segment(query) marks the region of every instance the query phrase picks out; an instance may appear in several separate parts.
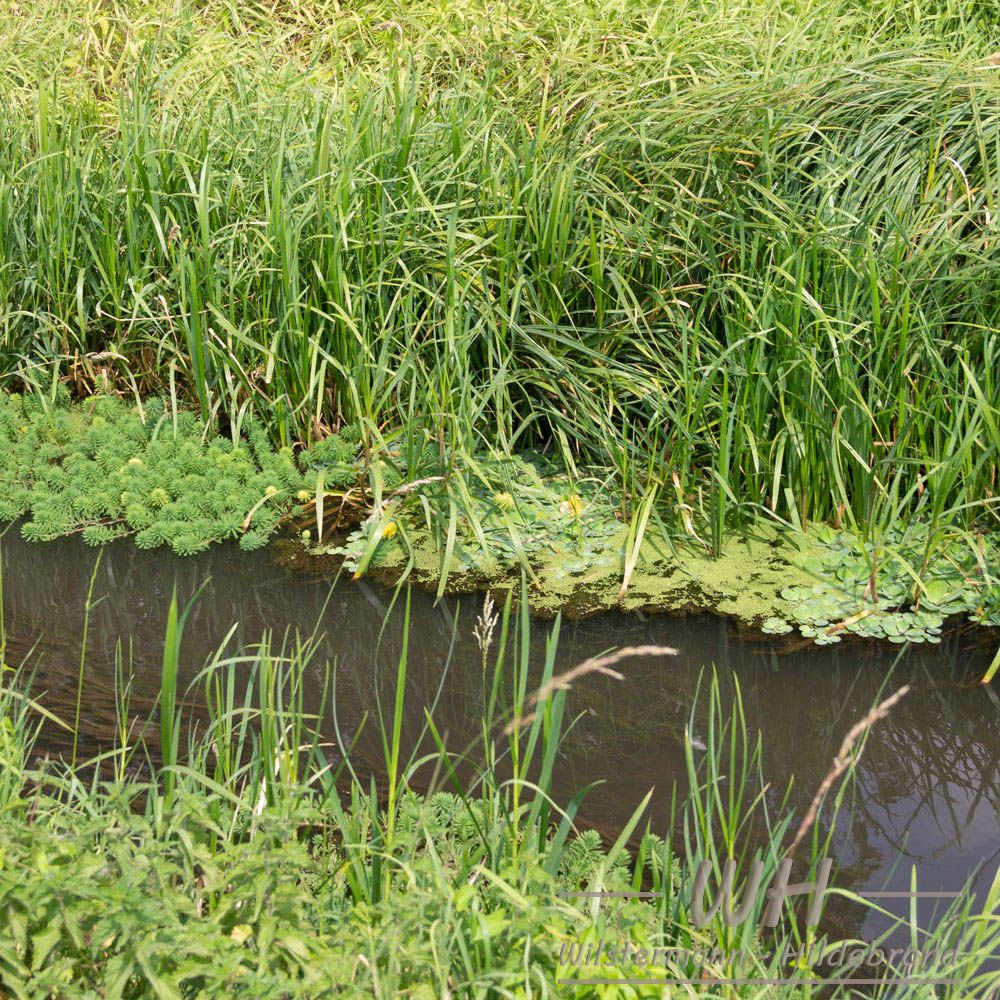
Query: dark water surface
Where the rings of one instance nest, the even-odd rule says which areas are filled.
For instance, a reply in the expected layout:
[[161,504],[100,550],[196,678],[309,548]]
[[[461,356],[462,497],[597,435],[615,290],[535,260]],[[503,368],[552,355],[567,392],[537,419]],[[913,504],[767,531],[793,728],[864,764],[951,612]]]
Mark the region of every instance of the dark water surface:
[[[556,778],[563,801],[588,782],[604,779],[581,810],[590,822],[609,830],[619,827],[653,785],[653,822],[666,827],[673,785],[685,781],[683,739],[703,667],[716,664],[724,692],[730,693],[738,677],[751,730],[763,733],[763,768],[775,797],[794,779],[790,800],[801,817],[848,731],[879,699],[906,682],[915,689],[871,735],[860,764],[850,812],[840,814],[835,834],[838,885],[855,890],[907,890],[915,866],[920,890],[958,890],[975,871],[980,888],[991,881],[1000,857],[1000,702],[995,691],[976,684],[995,652],[997,639],[974,633],[947,636],[941,645],[901,649],[862,643],[800,648],[786,640],[748,641],[720,618],[678,619],[607,615],[562,625],[556,665],[565,668],[613,647],[654,643],[678,648],[679,657],[621,662],[624,682],[592,675],[577,683],[569,698],[570,715],[583,713],[563,745]],[[182,600],[211,578],[191,614],[185,635],[183,681],[191,679],[234,624],[233,649],[289,628],[322,634],[308,697],[319,702],[325,662],[337,665],[337,718],[348,741],[379,695],[389,704],[401,642],[400,601],[378,643],[392,594],[363,582],[337,585],[284,570],[265,552],[248,555],[226,545],[187,560],[121,543],[106,548],[97,573],[87,652],[80,734],[89,753],[114,744],[114,662],[119,642],[133,679],[132,712],[141,720],[157,696],[166,610],[175,580]],[[33,691],[48,708],[72,719],[85,605],[96,553],[74,538],[45,545],[23,543],[15,527],[2,541],[4,615],[10,663],[29,657],[38,667]],[[412,593],[406,721],[414,733],[435,696],[455,633],[446,680],[433,716],[457,749],[477,733],[482,691],[481,655],[472,632],[482,604],[477,598],[434,605],[431,596]],[[379,773],[375,738],[361,738],[357,753],[358,769]],[[533,661],[541,665],[551,623],[535,622],[532,629]],[[58,731],[46,731],[42,744],[58,753]],[[920,914],[929,918],[937,902],[923,899]],[[902,914],[903,900],[885,901],[886,908]],[[869,916],[865,931],[877,932],[879,922]],[[696,715],[693,738],[704,739]]]

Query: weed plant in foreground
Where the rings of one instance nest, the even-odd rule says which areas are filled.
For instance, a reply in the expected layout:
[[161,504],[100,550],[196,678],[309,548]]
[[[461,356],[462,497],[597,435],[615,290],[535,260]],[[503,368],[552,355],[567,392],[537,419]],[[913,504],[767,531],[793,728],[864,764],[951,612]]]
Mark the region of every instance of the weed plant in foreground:
[[[728,986],[716,979],[802,977],[811,969],[781,959],[808,946],[817,971],[836,943],[804,930],[788,905],[775,931],[762,930],[763,895],[738,927],[727,927],[718,915],[699,928],[691,918],[691,883],[700,862],[707,861],[717,879],[727,858],[762,861],[766,880],[789,850],[811,875],[828,845],[806,817],[796,834],[792,817],[751,793],[759,779],[759,742],[747,731],[739,702],[724,710],[714,678],[702,691],[712,710],[704,756],[686,744],[691,796],[681,807],[672,843],[643,830],[648,796],[610,846],[573,823],[588,789],[565,804],[550,796],[560,732],[569,720],[571,685],[589,672],[610,670],[620,655],[665,655],[670,650],[629,650],[585,663],[559,679],[553,674],[557,621],[536,693],[529,693],[524,619],[486,613],[480,627],[484,670],[482,742],[459,753],[447,750],[429,705],[422,741],[400,731],[407,676],[405,653],[378,724],[385,757],[378,783],[356,769],[331,697],[334,740],[320,735],[321,720],[303,711],[301,676],[312,665],[310,639],[262,644],[234,658],[220,650],[185,694],[177,689],[179,642],[185,615],[173,602],[168,619],[158,725],[128,728],[127,683],[122,686],[120,739],[82,766],[37,757],[38,715],[23,673],[5,667],[0,702],[0,983],[10,996],[193,997],[240,993],[262,997],[620,995],[662,996],[662,987],[569,986],[558,981],[587,976],[586,962],[572,958],[577,944],[629,941],[632,956],[599,962],[600,978],[666,977],[698,980],[683,996],[812,998],[815,986]],[[955,982],[949,987],[882,984],[864,996],[984,997],[999,981],[982,963],[1000,947],[1000,882],[986,899],[957,901],[930,935],[908,927],[914,946],[933,956],[918,974]],[[661,895],[611,904],[569,893],[641,890]],[[636,965],[636,954],[660,947],[668,957],[654,967]],[[862,723],[844,754],[843,769],[860,750],[866,729]],[[200,726],[182,714],[201,690]],[[844,788],[832,776],[828,807],[839,804]],[[430,771],[434,787],[419,794],[410,786]],[[517,649],[512,673],[501,668],[508,643]],[[245,695],[236,671],[250,666]],[[882,974],[904,976],[906,968],[881,968]]]

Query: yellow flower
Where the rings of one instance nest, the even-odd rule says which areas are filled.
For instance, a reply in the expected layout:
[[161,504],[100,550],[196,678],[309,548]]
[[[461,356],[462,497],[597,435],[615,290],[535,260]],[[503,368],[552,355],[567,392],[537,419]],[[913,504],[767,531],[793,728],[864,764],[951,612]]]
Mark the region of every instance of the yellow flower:
[[515,505],[514,499],[511,493],[506,492],[494,493],[493,498],[494,502],[499,509],[505,511],[509,511],[513,509]]
[[253,934],[253,929],[250,925],[244,924],[235,925],[230,934],[231,939],[239,945],[244,944]]
[[584,508],[583,504],[578,494],[574,493],[569,495],[561,506],[563,510],[571,514],[575,517],[579,517],[582,513]]
[[396,522],[390,519],[383,527],[381,533],[380,538],[385,539],[389,539],[395,536],[398,530],[398,526]]

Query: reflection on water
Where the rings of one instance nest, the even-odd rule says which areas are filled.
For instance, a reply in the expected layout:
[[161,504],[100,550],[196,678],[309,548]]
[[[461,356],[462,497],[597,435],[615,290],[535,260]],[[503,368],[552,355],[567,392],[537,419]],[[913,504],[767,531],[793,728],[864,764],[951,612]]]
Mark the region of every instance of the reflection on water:
[[[915,691],[869,736],[849,812],[839,818],[835,838],[839,885],[855,889],[907,889],[913,864],[922,890],[960,888],[973,869],[983,869],[979,885],[991,878],[1000,856],[1000,710],[995,692],[976,685],[996,646],[971,636],[950,636],[940,646],[916,647],[898,661],[899,648],[861,644],[791,650],[787,641],[742,641],[723,620],[705,617],[682,619],[605,615],[562,626],[557,666],[564,668],[612,647],[655,643],[677,647],[679,657],[620,663],[624,682],[592,674],[575,687],[568,706],[581,716],[562,747],[557,786],[565,798],[587,783],[604,779],[582,809],[590,821],[608,829],[621,824],[652,785],[655,789],[653,822],[666,825],[672,787],[684,777],[683,732],[693,707],[701,668],[715,663],[726,692],[739,680],[750,727],[763,733],[763,769],[776,803],[793,777],[791,801],[801,816],[837,751],[844,735],[886,691],[910,682]],[[259,641],[265,629],[280,637],[286,629],[321,633],[311,697],[321,697],[324,661],[337,666],[337,718],[348,741],[367,712],[391,693],[401,641],[399,606],[382,629],[393,595],[362,582],[341,584],[331,593],[328,582],[285,572],[264,553],[247,555],[232,547],[218,547],[199,557],[183,559],[121,543],[106,549],[95,581],[81,729],[92,751],[113,740],[115,651],[119,645],[135,673],[131,710],[141,718],[156,699],[166,609],[175,580],[182,600],[211,578],[190,616],[185,638],[185,679],[190,679],[234,624],[233,647]],[[3,540],[4,600],[10,662],[34,648],[39,668],[34,690],[53,711],[71,716],[75,699],[81,627],[95,554],[74,538],[46,545],[27,545],[13,530]],[[456,748],[477,736],[482,694],[481,656],[472,632],[480,607],[476,599],[434,605],[429,595],[412,594],[407,723],[415,733],[436,696],[435,721]],[[536,623],[532,630],[533,662],[541,664],[550,624]],[[376,771],[377,744],[363,733],[357,758]]]

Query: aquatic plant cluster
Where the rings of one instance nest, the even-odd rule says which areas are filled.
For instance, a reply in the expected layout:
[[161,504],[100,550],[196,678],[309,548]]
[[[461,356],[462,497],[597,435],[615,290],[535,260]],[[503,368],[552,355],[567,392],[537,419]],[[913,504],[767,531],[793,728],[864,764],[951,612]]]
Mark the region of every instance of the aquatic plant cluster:
[[84,397],[102,378],[138,398],[175,392],[214,427],[240,427],[249,413],[278,448],[308,444],[348,422],[374,453],[391,437],[412,457],[435,441],[439,474],[456,484],[447,501],[468,505],[456,478],[471,456],[546,451],[567,472],[596,467],[612,475],[631,515],[651,499],[662,519],[683,533],[689,517],[715,553],[748,523],[769,516],[796,527],[835,522],[862,536],[921,517],[936,527],[995,528],[1000,440],[1000,258],[997,229],[1000,212],[1000,7],[954,0],[590,2],[480,4],[415,2],[388,17],[383,3],[311,0],[293,5],[146,0],[138,4],[46,1],[0,9],[0,387],[42,392],[56,373]]
[[[515,587],[522,571],[527,574],[531,607],[548,615],[564,608],[581,615],[606,608],[720,611],[770,632],[798,631],[824,645],[849,634],[895,641],[935,641],[948,617],[963,615],[983,625],[1000,625],[1000,586],[995,536],[977,535],[934,548],[921,524],[885,533],[878,545],[847,532],[821,528],[804,533],[772,528],[727,543],[715,555],[701,538],[677,539],[653,513],[641,532],[621,514],[622,498],[606,480],[581,475],[570,480],[552,460],[537,455],[506,459],[476,456],[461,478],[467,503],[460,507],[451,497],[452,483],[431,475],[419,490],[407,490],[400,451],[392,447],[373,460],[383,497],[378,509],[343,540],[317,542],[318,528],[302,529],[303,541],[314,555],[338,555],[356,575],[377,570],[392,581],[405,577],[439,592]],[[92,546],[130,535],[141,548],[166,546],[179,555],[191,555],[218,541],[235,540],[247,551],[263,547],[281,523],[310,523],[321,501],[333,506],[366,479],[360,427],[351,424],[295,455],[290,447],[275,450],[262,426],[249,420],[237,442],[208,433],[197,415],[154,398],[137,405],[106,393],[72,406],[58,387],[55,397],[0,395],[0,521],[24,519],[21,530],[26,539],[43,541],[78,532]],[[417,472],[434,468],[426,450]]]
[[[454,500],[455,486],[444,477],[430,475],[435,466],[425,459],[426,481],[418,491],[404,489],[389,497],[374,515],[340,542],[313,546],[314,554],[344,555],[347,567],[361,574],[370,566],[399,566],[401,555],[413,554],[425,569],[433,563],[435,575],[446,585],[450,575],[472,574],[480,579],[497,578],[521,567],[537,580],[536,571],[556,559],[568,575],[607,568],[615,575],[620,563],[621,508],[614,490],[597,478],[569,479],[559,465],[539,454],[507,457],[472,456],[457,473],[464,502]],[[399,453],[395,448],[386,453],[393,466],[381,460],[380,476],[386,487],[400,486]],[[307,543],[317,539],[308,528],[302,537]]]
[[[292,514],[308,482],[290,447],[275,451],[264,428],[252,422],[246,426],[246,438],[233,440],[209,434],[195,413],[172,410],[156,398],[131,406],[111,394],[92,397],[85,406],[69,407],[64,398],[52,401],[40,396],[0,395],[0,522],[25,517],[21,530],[27,540],[45,541],[79,531],[87,544],[99,545],[130,534],[144,548],[168,546],[179,555],[192,555],[219,541],[234,539],[247,551],[264,546],[281,518]],[[331,445],[303,457],[306,463],[326,461]]]
[[[781,635],[797,625],[802,635],[824,645],[837,642],[846,635],[885,639],[894,642],[938,642],[945,620],[961,616],[978,625],[1000,626],[1000,549],[996,536],[979,536],[935,548],[930,543],[925,525],[916,524],[907,530],[891,529],[878,545],[847,533],[825,528],[817,529],[801,540],[795,563],[816,578],[816,582],[782,588],[781,597],[787,603],[784,617],[770,616],[763,622],[763,631]],[[934,562],[926,562],[933,551]]]
[[887,530],[876,540],[820,525],[803,532],[764,526],[726,542],[717,554],[697,535],[678,536],[652,515],[640,533],[622,514],[621,498],[607,481],[588,477],[568,478],[550,460],[522,457],[509,460],[476,459],[466,506],[449,503],[446,484],[430,484],[419,497],[407,492],[392,498],[345,539],[316,544],[313,530],[305,529],[303,539],[314,555],[343,555],[346,567],[359,575],[374,569],[444,591],[469,591],[513,586],[522,571],[528,575],[531,606],[542,614],[562,610],[581,615],[608,608],[721,612],[775,635],[795,631],[823,646],[850,636],[905,642],[937,642],[946,620],[961,617],[984,626],[1000,626],[999,536],[973,532],[934,545],[923,523]]

